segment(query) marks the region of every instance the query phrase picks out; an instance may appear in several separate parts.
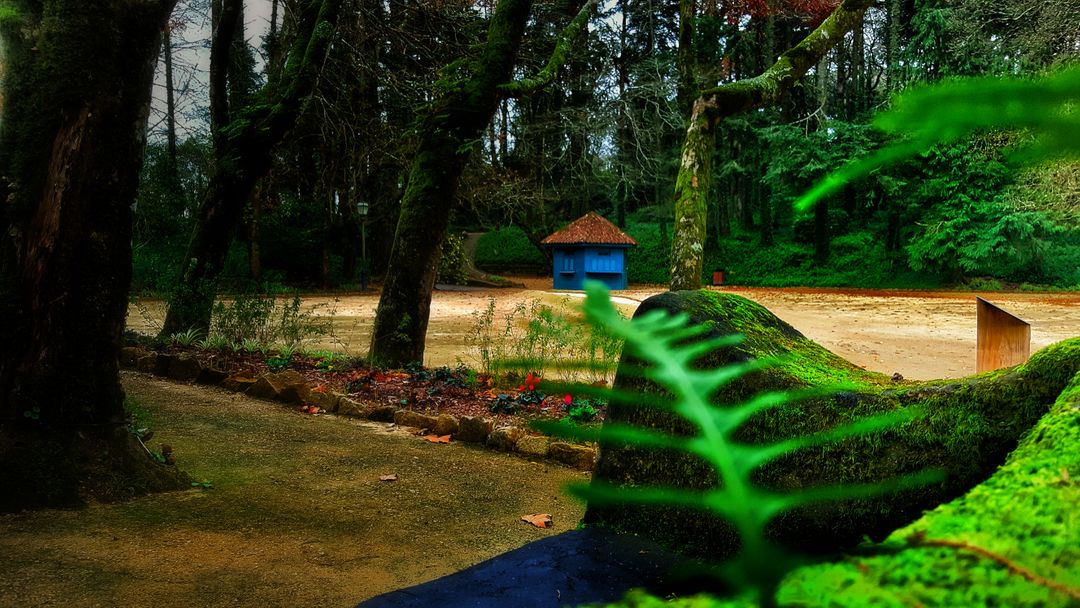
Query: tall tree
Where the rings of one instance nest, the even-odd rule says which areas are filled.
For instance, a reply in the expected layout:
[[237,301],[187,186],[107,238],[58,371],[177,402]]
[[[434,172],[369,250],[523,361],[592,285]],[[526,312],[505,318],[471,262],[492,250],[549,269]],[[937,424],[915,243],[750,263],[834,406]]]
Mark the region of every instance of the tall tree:
[[706,233],[706,221],[712,173],[711,163],[715,145],[715,128],[722,119],[752,109],[776,102],[812,67],[853,28],[862,23],[862,15],[871,4],[872,0],[845,0],[826,20],[797,45],[785,52],[772,66],[759,76],[724,84],[703,92],[694,103],[683,144],[675,193],[675,227],[672,242],[671,290],[697,289],[701,287]]
[[377,365],[402,366],[413,361],[422,361],[432,293],[441,247],[450,218],[450,211],[462,173],[474,147],[478,145],[503,96],[524,94],[549,83],[566,59],[571,41],[583,30],[594,5],[592,1],[586,2],[572,23],[564,31],[549,62],[533,80],[510,82],[533,0],[499,0],[491,19],[486,42],[478,57],[467,65],[467,72],[446,85],[446,90],[432,103],[422,119],[420,137],[409,174],[385,281],[376,314],[369,357]]
[[154,67],[173,0],[20,0],[1,4],[0,34],[7,49],[3,116],[0,133],[0,217],[0,315],[0,447],[0,510],[78,504],[87,492],[106,499],[128,492],[175,486],[175,475],[140,452],[126,426],[118,364],[131,270],[131,209],[141,168]]
[[217,291],[217,280],[223,268],[227,252],[246,205],[258,181],[270,169],[273,150],[294,124],[315,84],[323,61],[335,35],[335,27],[343,0],[306,0],[299,6],[291,45],[282,63],[282,73],[260,91],[255,102],[240,108],[229,108],[229,72],[230,58],[242,12],[242,0],[219,0],[221,5],[211,44],[211,115],[214,149],[214,160],[208,188],[203,198],[178,283],[171,296],[162,334],[167,335],[192,328],[206,331],[209,327],[211,310]]

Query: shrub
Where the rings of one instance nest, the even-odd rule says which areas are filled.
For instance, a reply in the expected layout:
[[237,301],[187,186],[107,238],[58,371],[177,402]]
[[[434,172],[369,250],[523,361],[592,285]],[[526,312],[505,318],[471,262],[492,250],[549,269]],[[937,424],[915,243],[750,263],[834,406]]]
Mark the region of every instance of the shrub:
[[628,281],[632,283],[663,284],[668,283],[670,279],[670,236],[660,224],[654,223],[632,223],[627,226],[626,231],[639,245],[628,250],[627,261]]
[[503,317],[501,324],[496,318],[495,300],[491,298],[484,310],[473,313],[473,327],[466,339],[466,344],[474,350],[479,359],[481,372],[491,374],[512,370],[550,371],[558,378],[569,380],[585,377],[594,380],[604,380],[614,371],[621,353],[622,340],[601,327],[586,327],[579,318],[566,316],[535,299],[528,304],[520,303]]
[[475,264],[484,266],[547,265],[547,258],[531,243],[523,230],[514,225],[485,233],[478,240],[475,253]]

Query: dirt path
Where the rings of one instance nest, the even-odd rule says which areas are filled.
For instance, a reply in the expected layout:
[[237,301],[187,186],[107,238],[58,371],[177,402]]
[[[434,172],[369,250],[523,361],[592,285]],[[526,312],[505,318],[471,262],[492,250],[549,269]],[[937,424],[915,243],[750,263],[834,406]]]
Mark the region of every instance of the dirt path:
[[[910,379],[929,379],[966,376],[975,372],[975,293],[838,290],[724,288],[757,301],[822,345],[863,367],[888,374],[898,372]],[[479,361],[465,340],[475,323],[472,314],[486,309],[489,299],[495,298],[498,323],[518,304],[539,300],[550,305],[571,305],[580,294],[561,294],[551,291],[550,278],[514,278],[527,286],[523,289],[488,289],[465,291],[437,291],[433,296],[425,362],[429,366],[465,364],[476,367]],[[984,296],[1032,324],[1032,350],[1080,334],[1080,294],[1043,294],[1011,293]],[[378,293],[337,298],[307,298],[304,302],[320,306],[318,314],[333,315],[336,338],[312,346],[359,355],[366,353]],[[635,288],[616,294],[628,314],[633,311],[637,303],[662,289]],[[149,332],[154,325],[132,308],[128,325]],[[160,303],[147,303],[150,316],[160,318]]]
[[[138,499],[122,505],[96,505],[78,512],[51,511],[0,516],[0,606],[155,606],[257,606],[262,607],[349,606],[376,595],[436,578],[533,541],[573,528],[583,510],[560,490],[564,483],[587,478],[570,469],[459,444],[436,445],[381,425],[325,416],[303,416],[280,406],[215,389],[190,387],[125,372],[124,387],[152,415],[155,449],[162,442],[173,445],[180,467],[214,487]],[[552,513],[556,528],[544,531],[518,521],[521,514]],[[378,476],[395,472],[400,480],[382,483]]]

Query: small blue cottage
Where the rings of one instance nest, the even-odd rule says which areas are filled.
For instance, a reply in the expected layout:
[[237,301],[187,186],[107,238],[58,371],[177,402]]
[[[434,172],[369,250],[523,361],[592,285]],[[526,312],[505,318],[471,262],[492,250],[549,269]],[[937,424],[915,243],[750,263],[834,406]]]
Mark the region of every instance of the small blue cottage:
[[599,280],[612,290],[621,290],[627,287],[626,253],[628,248],[638,245],[635,241],[606,219],[594,212],[590,212],[567,226],[542,240],[541,244],[553,250],[553,288],[558,289],[581,290],[585,280]]

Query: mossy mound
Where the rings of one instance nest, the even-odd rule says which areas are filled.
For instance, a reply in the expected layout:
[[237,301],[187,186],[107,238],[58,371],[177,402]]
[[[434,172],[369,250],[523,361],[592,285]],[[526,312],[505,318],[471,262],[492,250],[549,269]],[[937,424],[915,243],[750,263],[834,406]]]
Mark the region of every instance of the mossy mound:
[[[787,576],[778,593],[779,604],[805,607],[920,606],[932,607],[991,606],[1062,608],[1080,603],[1080,525],[1074,512],[1080,501],[1080,482],[1073,478],[1080,469],[1080,373],[1076,374],[1045,417],[1025,436],[1003,466],[988,479],[962,497],[938,507],[911,524],[892,533],[884,543],[861,551],[866,555],[801,568]],[[615,606],[630,608],[663,607],[670,608],[750,608],[755,603],[700,595],[668,602],[636,591]]]
[[[749,443],[764,443],[820,431],[875,414],[914,409],[922,414],[887,431],[793,453],[758,471],[755,482],[783,492],[824,485],[872,483],[930,469],[944,472],[944,482],[873,498],[839,503],[825,503],[789,512],[772,523],[768,534],[779,543],[803,552],[826,553],[852,547],[867,537],[878,541],[924,512],[959,496],[987,478],[1016,446],[1021,436],[1045,414],[1080,368],[1080,338],[1063,342],[1040,351],[1022,366],[952,381],[894,383],[890,377],[862,370],[818,345],[756,303],[734,295],[708,291],[666,293],[649,299],[638,308],[637,316],[655,308],[690,314],[692,321],[712,326],[711,336],[739,333],[747,337],[740,345],[716,351],[699,363],[710,368],[751,359],[775,359],[775,365],[726,385],[715,398],[718,407],[741,401],[761,391],[844,385],[843,389],[826,397],[794,402],[751,418],[741,430],[739,439]],[[722,559],[732,555],[740,542],[726,523],[696,511],[676,507],[606,506],[590,506],[585,522],[643,534],[690,553]],[[663,485],[694,489],[710,488],[717,480],[711,468],[690,455],[608,444],[602,448],[594,479],[621,485]],[[665,411],[613,401],[607,419],[689,435],[689,425]],[[659,388],[621,368],[614,385],[619,389],[655,393]]]

